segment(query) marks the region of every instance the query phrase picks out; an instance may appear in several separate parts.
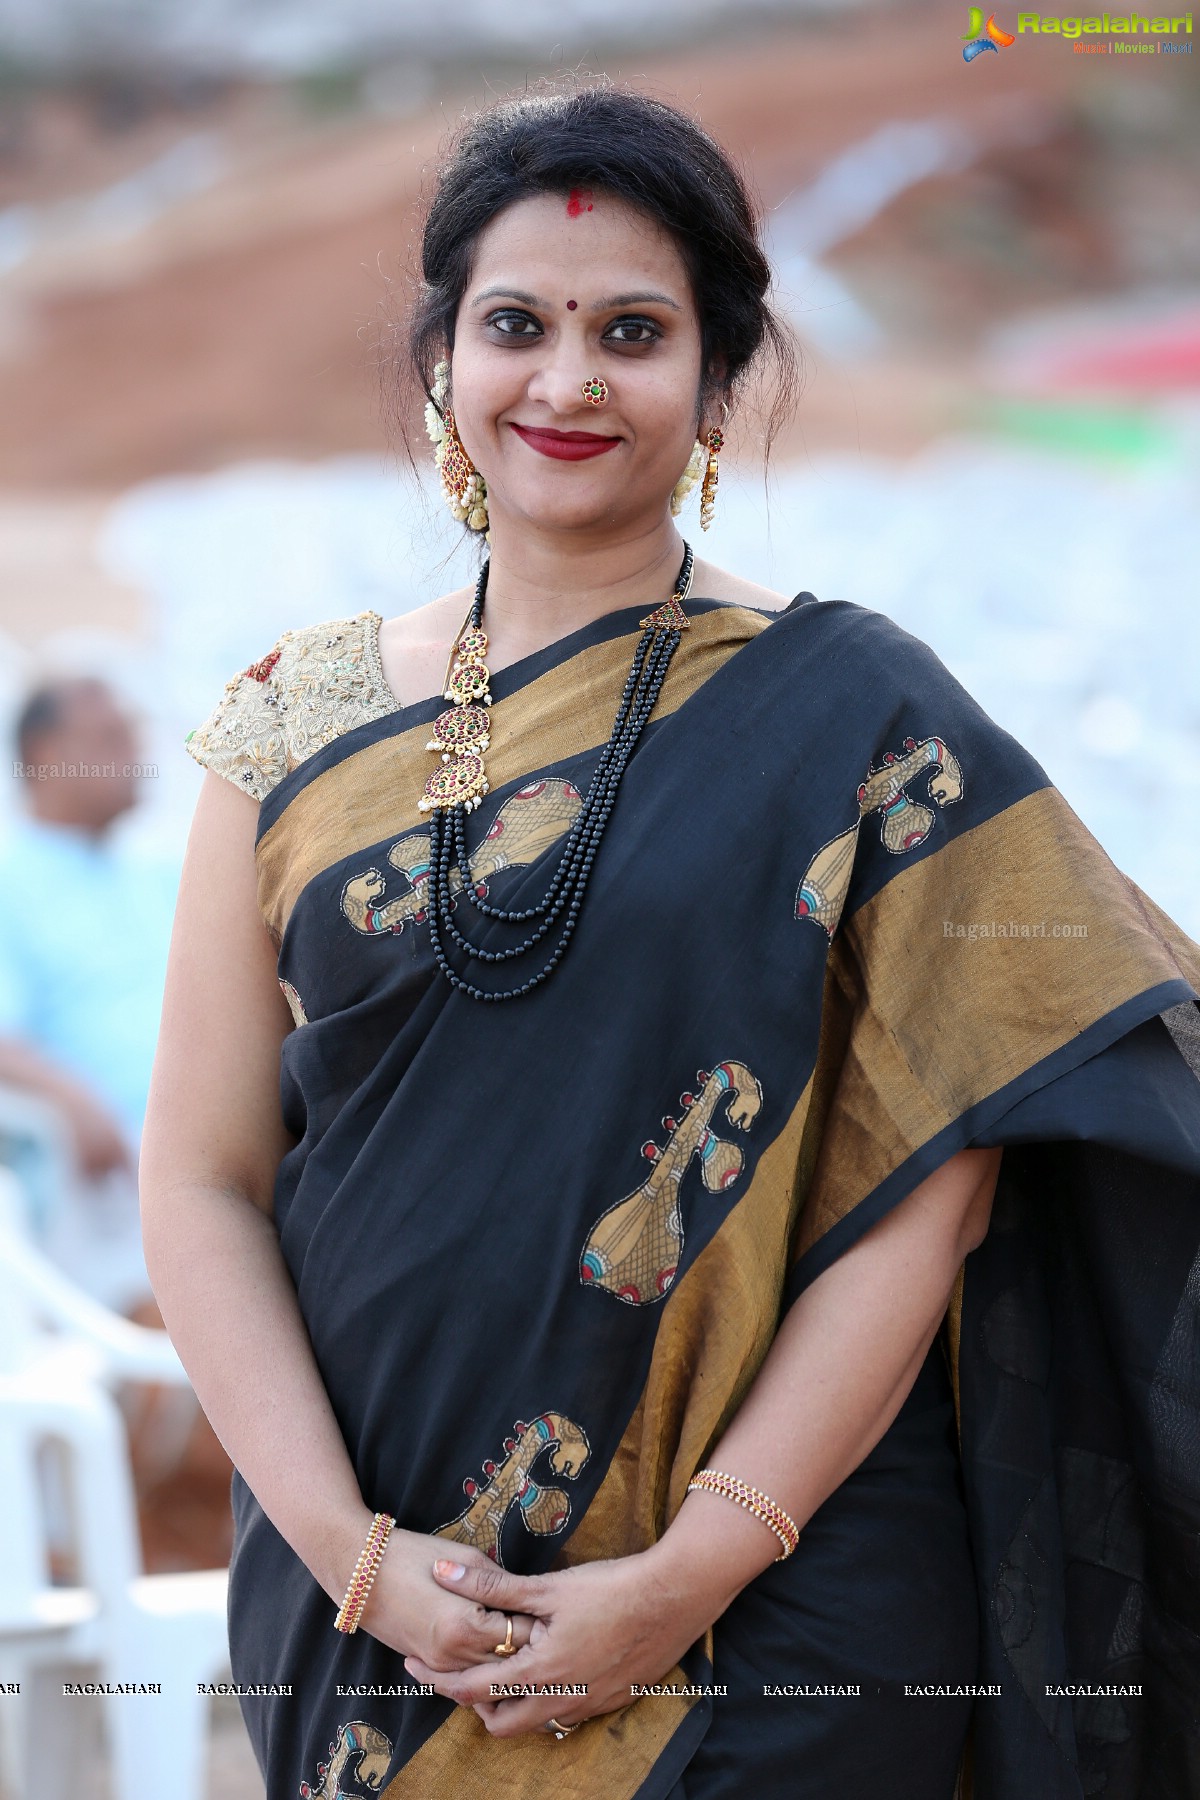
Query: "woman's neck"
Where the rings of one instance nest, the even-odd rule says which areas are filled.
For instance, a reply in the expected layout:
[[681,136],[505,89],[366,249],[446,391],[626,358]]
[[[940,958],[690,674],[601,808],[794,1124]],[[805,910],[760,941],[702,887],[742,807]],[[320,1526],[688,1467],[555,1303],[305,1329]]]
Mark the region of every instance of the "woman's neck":
[[608,538],[581,543],[574,533],[551,536],[510,527],[494,519],[484,620],[490,643],[505,646],[509,658],[532,652],[617,609],[636,605],[657,606],[670,596],[683,558],[683,542],[670,520],[616,542]]

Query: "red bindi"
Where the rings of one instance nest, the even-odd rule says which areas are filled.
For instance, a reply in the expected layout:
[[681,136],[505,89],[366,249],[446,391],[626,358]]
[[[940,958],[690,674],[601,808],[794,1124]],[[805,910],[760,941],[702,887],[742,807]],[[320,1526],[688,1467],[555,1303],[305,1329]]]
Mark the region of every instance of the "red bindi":
[[584,211],[591,212],[593,208],[593,197],[591,188],[570,188],[566,208],[567,216],[573,218],[580,217]]
[[577,310],[577,301],[573,299],[569,299],[566,304],[568,310]]

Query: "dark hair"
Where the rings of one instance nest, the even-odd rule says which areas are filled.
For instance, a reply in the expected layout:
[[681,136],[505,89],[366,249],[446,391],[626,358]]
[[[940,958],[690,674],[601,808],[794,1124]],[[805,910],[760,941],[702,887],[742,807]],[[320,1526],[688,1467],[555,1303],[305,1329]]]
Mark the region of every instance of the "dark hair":
[[456,313],[468,281],[477,237],[501,210],[524,197],[584,187],[618,197],[649,215],[674,237],[688,269],[701,329],[702,369],[700,407],[717,396],[733,396],[765,348],[774,358],[777,381],[765,428],[766,449],[793,406],[797,390],[796,355],[791,336],[766,299],[772,273],[760,243],[756,210],[741,176],[716,141],[683,112],[659,100],[604,84],[528,94],[499,103],[471,118],[460,132],[442,166],[425,222],[421,258],[422,285],[411,312],[408,330],[409,365],[424,396],[431,399],[435,363],[453,344]]
[[58,729],[69,721],[72,704],[80,698],[109,692],[101,678],[90,676],[57,676],[46,679],[27,692],[18,710],[12,729],[19,761],[32,762],[31,748],[37,738]]

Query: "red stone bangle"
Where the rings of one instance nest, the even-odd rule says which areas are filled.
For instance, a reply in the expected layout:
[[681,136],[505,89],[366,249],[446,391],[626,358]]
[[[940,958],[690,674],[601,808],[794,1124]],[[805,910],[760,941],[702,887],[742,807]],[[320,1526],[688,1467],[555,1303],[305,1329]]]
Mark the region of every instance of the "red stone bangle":
[[751,1512],[772,1530],[783,1546],[782,1552],[775,1560],[785,1560],[795,1549],[799,1540],[799,1529],[789,1515],[763,1492],[738,1478],[717,1470],[707,1468],[696,1472],[686,1490],[705,1489],[722,1494]]
[[335,1628],[348,1634],[356,1630],[367,1598],[385,1549],[390,1531],[395,1522],[393,1516],[376,1511],[364,1546],[358,1558],[343,1601],[335,1619]]

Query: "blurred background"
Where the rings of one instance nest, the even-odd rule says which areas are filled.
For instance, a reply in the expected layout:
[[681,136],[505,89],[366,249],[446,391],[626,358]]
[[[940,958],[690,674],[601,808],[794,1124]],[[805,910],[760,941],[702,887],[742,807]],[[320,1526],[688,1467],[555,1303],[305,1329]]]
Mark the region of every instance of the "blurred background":
[[[519,7],[360,0],[0,0],[0,700],[13,760],[0,799],[0,1272],[19,1300],[0,1352],[0,1526],[10,1553],[0,1583],[0,1681],[22,1678],[22,1696],[0,1696],[0,1793],[54,1792],[21,1758],[50,1719],[75,1800],[124,1793],[131,1710],[53,1696],[52,1657],[130,1673],[130,1657],[220,1680],[230,1470],[160,1332],[138,1247],[134,1172],[179,863],[202,772],[182,748],[232,675],[265,653],[281,630],[374,608],[389,617],[466,580],[473,566],[430,478],[415,479],[395,438],[391,363],[437,151],[466,111],[546,75],[603,72],[687,107],[735,154],[760,197],[782,305],[802,344],[805,391],[765,477],[754,409],[736,421],[705,554],[757,581],[878,608],[928,642],[994,718],[1029,748],[1118,865],[1191,934],[1200,937],[1200,864],[1192,798],[1200,726],[1200,78],[1186,33],[1174,55],[1080,54],[1068,38],[1027,35],[965,61],[969,8],[936,0],[527,0]],[[152,1769],[155,1800],[251,1800],[263,1791],[232,1698],[170,1714],[171,1765]],[[24,768],[111,758],[127,772],[109,780],[29,779]],[[80,1466],[105,1522],[79,1525]],[[167,1709],[140,1719],[142,1772]],[[96,1619],[114,1612],[124,1633],[116,1650]]]

